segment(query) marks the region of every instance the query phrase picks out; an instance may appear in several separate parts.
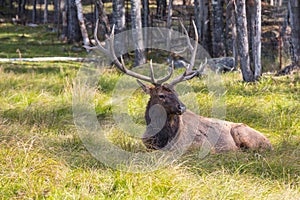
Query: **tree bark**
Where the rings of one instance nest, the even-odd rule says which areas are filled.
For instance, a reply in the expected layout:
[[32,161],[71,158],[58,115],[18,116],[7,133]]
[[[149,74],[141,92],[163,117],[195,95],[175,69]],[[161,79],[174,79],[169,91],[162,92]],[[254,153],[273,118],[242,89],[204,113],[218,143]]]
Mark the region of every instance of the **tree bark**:
[[170,51],[171,45],[171,32],[172,18],[172,14],[173,8],[172,10],[173,4],[173,0],[169,0],[168,10],[167,25],[167,29],[169,29],[167,39],[167,50]]
[[44,24],[48,23],[48,0],[44,0],[44,15],[43,22]]
[[254,65],[254,79],[257,80],[259,79],[262,73],[261,58],[261,8],[261,0],[255,0],[254,3],[252,19],[254,26],[252,29],[254,31],[253,33],[252,52],[253,59]]
[[78,20],[77,15],[77,10],[75,0],[68,0],[68,42],[70,43],[79,42],[81,38],[80,29]]
[[[142,4],[143,9],[142,11],[143,15],[143,19],[142,24],[143,28],[149,27],[149,0],[142,0],[142,1],[143,6]],[[148,46],[149,42],[148,44],[148,34],[147,29],[144,29],[144,38],[145,44],[143,45]],[[149,49],[145,49],[146,55],[148,51],[148,50]]]
[[61,38],[62,40],[66,40],[67,39],[68,31],[68,0],[62,0],[61,3],[62,16],[62,31]]
[[125,1],[123,0],[114,0],[113,3],[113,23],[115,26],[115,32],[116,34],[121,32],[125,30]]
[[236,23],[235,8],[236,10],[235,5],[233,0],[229,0],[230,2],[230,8],[227,9],[231,9],[227,12],[229,12],[231,16],[230,19],[231,28],[232,36],[232,55],[234,59],[234,70],[238,69],[237,68],[237,66],[239,59],[238,51],[237,40],[237,36]]
[[37,0],[33,0],[32,3],[33,7],[32,16],[32,23],[36,23],[36,15],[37,11],[36,8]]
[[[95,10],[96,14],[97,12],[98,14],[97,18],[99,18],[99,23],[100,21],[99,26],[100,32],[103,32],[107,37],[111,32],[111,30],[108,18],[106,13],[104,9],[104,5],[102,1],[103,0],[96,0]],[[103,38],[99,38],[101,39],[105,39],[105,37]]]
[[76,0],[77,14],[78,19],[80,28],[84,46],[90,46],[90,42],[87,31],[84,20],[84,16],[83,13],[81,0]]
[[213,34],[212,32],[213,38],[212,36],[213,42],[213,57],[220,57],[225,56],[225,51],[224,34],[223,36],[224,30],[224,26],[223,11],[224,1],[222,0],[212,0],[212,28]]
[[289,0],[288,4],[289,10],[290,20],[290,24],[292,31],[292,38],[293,56],[293,63],[297,65],[300,65],[300,0]]
[[59,8],[60,4],[59,6],[60,2],[60,0],[56,0],[52,1],[54,2],[54,22],[55,24],[59,24],[60,18],[60,12]]
[[236,17],[237,37],[238,41],[237,39],[238,48],[240,59],[240,66],[242,71],[243,79],[244,81],[249,82],[253,82],[254,80],[253,74],[250,67],[249,47],[248,38],[247,24],[246,11],[246,0],[236,0],[235,3],[236,7],[235,12]]
[[[124,31],[126,27],[125,24],[125,1],[123,0],[113,0],[113,23],[115,27],[115,32],[116,34],[120,33]],[[117,55],[123,55],[125,52],[125,47],[124,43],[125,37],[124,39],[123,34],[122,34],[117,37],[121,39],[115,41],[115,46],[117,46],[116,51]]]
[[163,18],[166,14],[166,10],[167,2],[166,0],[156,0],[157,12],[158,13],[156,13],[159,18]]
[[23,25],[24,23],[25,25],[26,19],[26,6],[27,0],[19,0],[18,11],[18,15],[19,19]]
[[195,15],[195,22],[196,24],[199,37],[199,41],[206,50],[211,54],[212,54],[211,43],[210,25],[210,21],[209,17],[210,15],[209,0],[195,0],[195,5],[194,9]]
[[143,15],[143,27],[148,27],[149,25],[149,0],[142,0],[143,8],[143,13],[142,11]]
[[18,14],[20,17],[24,15],[26,10],[26,6],[25,8],[26,4],[26,0],[19,0],[18,10]]
[[131,0],[131,10],[132,28],[133,40],[135,44],[135,53],[134,66],[138,66],[142,64],[146,63],[146,60],[144,52],[143,35],[142,29],[141,12],[140,8],[141,8],[139,0]]

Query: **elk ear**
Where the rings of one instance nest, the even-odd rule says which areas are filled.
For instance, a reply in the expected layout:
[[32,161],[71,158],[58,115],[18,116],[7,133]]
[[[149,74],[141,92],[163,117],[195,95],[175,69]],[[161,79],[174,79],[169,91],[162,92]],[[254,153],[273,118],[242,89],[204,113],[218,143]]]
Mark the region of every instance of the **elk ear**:
[[150,94],[150,87],[149,86],[144,84],[139,80],[137,78],[137,81],[138,83],[146,94]]

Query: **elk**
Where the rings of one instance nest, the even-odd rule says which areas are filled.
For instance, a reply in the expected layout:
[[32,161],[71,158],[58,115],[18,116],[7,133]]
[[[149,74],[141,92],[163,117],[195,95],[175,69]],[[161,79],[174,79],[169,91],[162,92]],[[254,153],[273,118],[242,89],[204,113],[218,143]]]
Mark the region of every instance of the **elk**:
[[[189,51],[191,52],[191,60],[183,73],[173,79],[170,83],[166,83],[172,76],[174,69],[173,62],[169,69],[169,73],[164,77],[157,79],[154,76],[152,61],[150,61],[150,76],[146,76],[135,72],[126,68],[125,64],[122,58],[119,60],[116,56],[114,48],[114,26],[110,35],[108,48],[104,47],[97,38],[97,28],[95,29],[94,36],[98,46],[86,48],[93,49],[98,49],[103,52],[111,58],[118,69],[125,74],[135,78],[145,93],[149,94],[150,98],[146,107],[145,118],[147,126],[146,130],[142,137],[142,141],[147,148],[153,150],[168,150],[178,146],[183,147],[188,146],[188,149],[196,149],[205,147],[209,148],[209,151],[217,152],[232,151],[240,149],[273,149],[270,141],[261,133],[244,124],[226,121],[200,116],[187,109],[184,103],[179,100],[178,95],[175,90],[176,84],[186,81],[202,74],[206,63],[200,64],[199,68],[194,68],[195,59],[198,42],[198,37],[195,24],[193,23],[195,31],[195,46],[192,45],[184,26],[182,26],[186,36]],[[150,83],[152,85],[145,85],[142,81]]]

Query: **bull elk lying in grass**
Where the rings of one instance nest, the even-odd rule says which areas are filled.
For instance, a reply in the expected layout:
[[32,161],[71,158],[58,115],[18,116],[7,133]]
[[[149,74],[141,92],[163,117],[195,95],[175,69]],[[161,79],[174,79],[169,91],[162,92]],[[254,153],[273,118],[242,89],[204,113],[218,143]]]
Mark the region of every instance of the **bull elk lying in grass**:
[[[145,117],[147,128],[142,138],[143,142],[148,149],[163,150],[171,149],[175,146],[181,145],[188,143],[189,149],[200,148],[204,146],[215,152],[219,152],[242,149],[271,149],[272,147],[268,139],[261,133],[242,123],[236,123],[200,116],[186,109],[186,106],[180,101],[174,88],[177,83],[191,79],[202,74],[206,64],[201,64],[198,69],[194,69],[195,58],[198,42],[198,38],[197,31],[195,31],[195,46],[192,46],[186,30],[183,26],[183,30],[185,30],[189,51],[191,51],[191,60],[184,73],[180,75],[167,84],[165,82],[169,80],[173,74],[174,66],[170,67],[168,75],[159,79],[155,79],[151,60],[150,65],[150,76],[148,77],[127,69],[122,58],[121,61],[116,57],[114,49],[114,27],[109,40],[109,47],[106,49],[97,38],[97,28],[95,31],[95,38],[97,46],[88,48],[93,49],[98,49],[111,57],[116,67],[125,74],[137,78],[138,82],[146,93],[150,95],[150,99],[147,105]],[[145,85],[140,80],[148,82],[152,84],[152,86]]]

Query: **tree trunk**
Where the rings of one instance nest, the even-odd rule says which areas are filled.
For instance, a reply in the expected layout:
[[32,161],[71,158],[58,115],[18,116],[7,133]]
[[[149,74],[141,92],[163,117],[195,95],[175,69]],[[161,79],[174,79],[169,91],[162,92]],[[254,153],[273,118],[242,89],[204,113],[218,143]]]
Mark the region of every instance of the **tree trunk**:
[[77,15],[77,10],[75,0],[68,0],[68,42],[70,43],[79,42],[81,38],[80,29],[78,20]]
[[[123,0],[113,0],[113,23],[115,26],[115,32],[116,34],[120,33],[124,31],[126,27],[125,24],[125,1]],[[120,34],[118,38],[120,38],[119,39],[115,41],[115,46],[117,46],[116,50],[115,50],[117,55],[123,55],[125,52],[125,42],[124,44],[125,38],[123,34]]]
[[169,0],[168,10],[167,25],[167,29],[169,29],[167,39],[167,50],[170,51],[171,49],[170,50],[171,46],[171,33],[172,17],[172,13],[173,9],[172,11],[173,0]]
[[250,67],[249,47],[248,38],[247,26],[246,9],[246,0],[236,0],[235,2],[236,6],[235,13],[236,17],[237,37],[237,41],[240,59],[240,65],[242,72],[243,76],[243,80],[247,82],[253,82],[254,80],[253,74]]
[[[232,18],[232,52],[234,59],[234,69],[237,69],[237,66],[239,59],[238,51],[237,38],[236,21],[236,17],[234,13],[233,13]],[[232,11],[234,12],[234,10]]]
[[166,10],[167,2],[166,0],[156,0],[157,12],[158,13],[156,13],[159,18],[163,18],[166,14]]
[[[233,70],[236,70],[238,61],[238,52],[237,41],[236,22],[234,10],[235,8],[234,1],[232,0],[227,0],[226,5],[227,3],[226,12],[226,35],[227,39],[225,40],[227,41],[226,46],[226,54],[227,56],[231,56],[231,50],[232,52],[232,56],[234,59]],[[231,31],[231,35],[230,33]]]
[[203,0],[195,0],[194,3],[194,8],[195,22],[197,29],[199,40],[202,43],[203,26]]
[[76,0],[75,3],[76,1],[77,11],[77,15],[79,23],[80,28],[84,46],[90,46],[90,42],[87,31],[84,20],[84,16],[83,13],[81,0]]
[[[149,27],[149,0],[142,0],[143,8],[143,20],[142,24],[143,28]],[[147,29],[144,29],[144,38],[145,44],[143,44],[147,47],[149,43],[148,38],[148,34]],[[146,55],[148,51],[148,50],[149,49],[145,49]]]
[[13,4],[13,0],[10,0],[9,3],[9,8],[12,9],[14,8]]
[[59,3],[60,5],[60,0],[54,0],[54,24],[59,24],[60,18],[60,9],[59,11],[60,6]]
[[195,22],[196,24],[199,37],[199,41],[202,45],[210,54],[212,53],[211,44],[211,40],[210,27],[209,23],[210,21],[209,17],[210,15],[209,0],[195,0],[195,5],[194,9],[195,15]]
[[5,7],[5,2],[6,4],[5,0],[1,0],[0,3],[0,7]]
[[289,0],[289,6],[290,24],[292,31],[292,38],[293,56],[293,63],[297,65],[300,65],[300,0]]
[[33,7],[32,16],[32,23],[36,23],[36,15],[37,11],[36,8],[37,0],[33,0],[32,3]]
[[19,19],[23,25],[24,23],[25,25],[26,19],[26,5],[27,1],[25,0],[19,0],[18,11],[18,15]]
[[[104,5],[102,1],[103,0],[96,0],[95,4],[96,2],[95,9],[97,14],[98,12],[99,23],[100,21],[99,26],[100,32],[105,33],[100,35],[106,35],[108,36],[111,32],[111,30],[108,18],[106,13],[104,9]],[[106,39],[105,37],[103,38],[99,38],[102,39]]]
[[213,39],[213,57],[221,57],[225,55],[225,51],[224,36],[223,34],[224,30],[224,26],[223,11],[224,1],[222,0],[212,0],[212,23]]
[[142,11],[143,15],[143,27],[148,27],[149,25],[149,0],[142,0],[143,6],[143,13]]
[[20,17],[24,15],[26,10],[26,0],[19,0],[18,9],[18,14]]
[[62,34],[61,36],[62,40],[66,41],[68,34],[68,0],[62,0],[61,3],[62,16]]
[[126,27],[125,26],[125,1],[123,0],[114,0],[113,3],[113,23],[115,26],[115,32],[116,34],[124,31]]
[[146,59],[144,53],[143,35],[142,28],[141,14],[140,5],[140,1],[138,0],[131,0],[131,12],[132,24],[132,28],[133,40],[135,44],[135,53],[134,66],[138,66],[142,64],[146,63]]
[[48,23],[48,0],[44,0],[44,16],[43,20],[44,18],[43,22],[44,24]]
[[257,80],[259,79],[262,73],[261,58],[261,0],[255,0],[254,3],[252,19],[254,26],[252,29],[254,31],[252,35],[253,35],[252,48],[252,53],[254,65],[254,79]]

